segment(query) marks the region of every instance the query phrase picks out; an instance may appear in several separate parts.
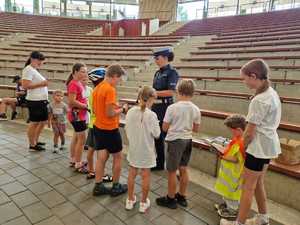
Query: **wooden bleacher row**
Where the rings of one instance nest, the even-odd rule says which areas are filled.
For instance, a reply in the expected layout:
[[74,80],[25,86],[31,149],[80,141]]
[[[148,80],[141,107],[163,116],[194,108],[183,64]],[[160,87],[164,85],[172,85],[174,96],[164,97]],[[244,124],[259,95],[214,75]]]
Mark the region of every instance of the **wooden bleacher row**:
[[[92,54],[86,55],[77,53],[75,55],[71,52],[65,53],[67,54],[59,55],[51,52],[45,51],[42,52],[45,53],[47,62],[52,62],[53,59],[69,59],[74,61],[87,60],[99,60],[118,61],[122,60],[127,61],[137,61],[144,62],[148,60],[149,60],[149,54],[144,56],[134,56],[136,55],[130,56],[121,56],[117,55],[109,56],[101,54],[97,55]],[[0,59],[2,55],[3,56],[6,56],[7,59],[13,57],[27,58],[29,55],[31,51],[21,50],[13,50],[10,48],[1,48],[0,46],[0,51],[5,49],[5,52],[1,52]]]
[[[223,61],[234,60],[238,61],[245,60],[251,60],[256,57],[246,56],[232,56],[228,57],[198,57],[182,58],[179,60],[184,61]],[[295,56],[288,55],[285,55],[281,56],[261,56],[257,57],[266,60],[284,60],[282,61],[289,60],[296,60],[300,59],[300,55],[293,55]]]
[[[176,43],[169,42],[163,43],[136,43],[132,44],[124,43],[109,43],[111,44],[105,43],[100,43],[102,42],[96,43],[98,42],[93,43],[89,42],[91,43],[84,43],[84,46],[88,46],[103,47],[137,47],[135,48],[142,47],[158,47],[171,46]],[[59,42],[51,41],[53,42],[47,41],[21,41],[18,43],[37,45],[41,45],[39,46],[45,45],[49,46],[53,45],[60,46],[66,46],[83,45],[83,43],[77,42],[69,43]]]
[[300,25],[299,27],[295,28],[294,26],[295,30],[289,31],[273,31],[258,33],[246,34],[240,33],[235,35],[225,36],[220,35],[211,39],[213,41],[219,41],[235,39],[244,39],[253,38],[258,37],[256,38],[267,37],[279,36],[288,35],[295,35],[300,34]]
[[[173,66],[177,69],[200,69],[217,70],[230,70],[239,69],[242,67],[238,66],[211,66],[197,65],[179,64],[174,64]],[[277,70],[299,70],[300,68],[300,66],[292,66],[282,65],[278,65],[276,66],[270,66],[270,69]]]
[[[198,80],[204,80],[221,81],[242,81],[242,79],[238,77],[226,77],[216,76],[218,77],[212,76],[196,76],[180,75],[181,78],[191,79]],[[289,85],[298,84],[300,83],[300,80],[294,79],[270,79],[271,82],[274,83],[291,84]]]
[[226,54],[245,53],[255,53],[274,52],[296,52],[300,51],[300,47],[279,47],[277,48],[273,47],[275,48],[271,48],[253,49],[231,49],[222,50],[206,51],[196,51],[190,52],[191,54],[198,55],[217,54]]
[[43,48],[53,50],[65,49],[84,50],[88,50],[107,51],[132,51],[133,53],[136,51],[140,52],[141,51],[147,51],[152,53],[152,49],[156,46],[150,46],[146,47],[142,45],[140,46],[123,46],[125,45],[117,46],[111,46],[103,45],[102,47],[91,45],[91,46],[71,45],[61,45],[51,44],[53,45],[47,44],[12,44],[9,46],[16,47],[36,48],[42,49]]
[[53,35],[48,34],[46,35],[36,34],[34,37],[44,39],[42,38],[59,39],[65,39],[67,38],[69,40],[125,40],[129,41],[140,40],[177,40],[185,38],[182,36],[158,35],[145,36],[135,37],[112,37],[114,36],[109,37],[105,36],[87,35],[75,35],[63,34],[65,35],[57,34],[51,34]]
[[125,56],[147,56],[152,55],[152,51],[148,49],[143,49],[139,50],[138,48],[133,51],[133,49],[119,48],[95,48],[75,47],[74,46],[70,48],[65,47],[61,46],[61,48],[57,47],[57,48],[50,47],[24,46],[11,44],[12,47],[6,48],[1,48],[1,49],[21,51],[30,51],[37,50],[41,51],[46,54],[47,53],[70,54],[78,54],[99,55],[109,55],[116,56],[114,55]]
[[272,46],[289,45],[299,45],[300,43],[300,42],[297,38],[296,40],[282,41],[264,42],[260,41],[241,44],[229,44],[217,45],[201,46],[197,48],[201,50],[210,49],[225,49],[230,48],[230,49],[235,48],[239,48],[258,47]]
[[[295,178],[300,179],[300,171],[298,167],[299,166],[288,166],[281,164],[280,164],[273,161],[270,164],[270,169],[275,171]],[[223,112],[219,112],[201,109],[201,112],[202,116],[207,117],[212,117],[225,120],[224,119],[231,115],[230,113]],[[208,144],[201,140],[197,139],[193,139],[193,146],[196,148],[205,150],[209,150],[211,148]],[[295,132],[300,132],[300,127],[299,125],[295,126],[291,124],[285,123],[281,123],[279,129],[287,129],[292,130]],[[120,99],[121,102],[123,102],[127,103],[131,105],[135,105],[137,100],[133,99]],[[123,127],[124,125],[124,121],[122,125]]]
[[[204,43],[208,45],[226,44],[235,43],[248,42],[252,42],[269,41],[275,41],[291,39],[299,39],[300,37],[300,35],[280,35],[280,36],[273,35],[270,37],[258,37],[246,38],[240,39],[242,38],[236,38],[229,40],[221,40],[223,41],[215,40],[211,41]],[[299,30],[299,34],[300,34],[300,28]]]

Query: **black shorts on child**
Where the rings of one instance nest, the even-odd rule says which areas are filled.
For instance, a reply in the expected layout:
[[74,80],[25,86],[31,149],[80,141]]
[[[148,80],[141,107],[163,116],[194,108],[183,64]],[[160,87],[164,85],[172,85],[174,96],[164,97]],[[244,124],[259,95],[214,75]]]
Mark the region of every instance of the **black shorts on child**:
[[246,153],[245,164],[244,163],[245,168],[251,170],[259,172],[264,170],[263,169],[265,165],[270,163],[270,159],[267,159],[257,158],[252,155],[248,153]]
[[110,153],[112,154],[117,153],[122,151],[122,139],[120,134],[119,129],[110,130],[106,130],[100,129],[95,126],[94,125],[94,129],[95,145],[95,150],[105,150],[105,149]]

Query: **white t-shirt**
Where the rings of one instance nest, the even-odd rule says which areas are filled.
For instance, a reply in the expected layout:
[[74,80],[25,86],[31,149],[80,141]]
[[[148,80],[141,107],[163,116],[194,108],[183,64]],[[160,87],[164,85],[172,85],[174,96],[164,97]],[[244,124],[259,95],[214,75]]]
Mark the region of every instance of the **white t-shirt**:
[[278,157],[277,156],[281,153],[280,142],[278,135],[276,131],[280,123],[281,117],[281,104],[279,96],[273,88],[269,87],[266,91],[254,97],[250,102],[248,114],[246,120],[248,122],[256,125],[256,130],[254,138],[249,145],[246,152],[252,155],[257,158],[269,159]]
[[[29,65],[25,67],[22,72],[22,79],[31,81],[34,84],[39,83],[45,80],[46,80],[37,70],[30,65]],[[48,88],[46,87],[39,87],[41,88],[29,89],[27,90],[27,94],[26,99],[29,100],[33,101],[48,100]]]
[[169,123],[170,125],[167,135],[165,139],[167,141],[172,141],[178,139],[192,139],[192,134],[193,124],[200,124],[201,120],[201,113],[199,108],[194,104],[190,101],[178,101],[168,107],[164,118],[164,122]]
[[160,137],[160,131],[159,122],[156,114],[147,108],[142,112],[139,106],[135,106],[129,110],[126,116],[126,124],[125,128],[129,143],[129,149],[127,159],[130,165],[137,168],[151,168],[156,166],[156,155],[154,139]]

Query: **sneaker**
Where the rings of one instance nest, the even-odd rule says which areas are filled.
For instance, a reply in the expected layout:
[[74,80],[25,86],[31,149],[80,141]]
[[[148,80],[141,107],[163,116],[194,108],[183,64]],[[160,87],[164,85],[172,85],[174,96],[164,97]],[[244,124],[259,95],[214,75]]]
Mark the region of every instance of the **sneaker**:
[[139,212],[141,213],[145,213],[150,207],[150,198],[149,200],[147,197],[146,202],[140,202]]
[[253,216],[255,217],[246,220],[245,225],[269,225],[269,224],[268,220],[267,222],[262,220],[258,215]]
[[166,207],[172,209],[176,209],[177,207],[177,203],[176,198],[172,198],[174,199],[167,197],[169,196],[165,196],[163,197],[157,198],[156,201],[157,205],[164,207]]
[[4,121],[7,120],[7,117],[5,113],[1,113],[3,114],[0,114],[0,120]]
[[53,151],[53,153],[58,153],[58,149],[59,150],[57,146],[54,146]]
[[46,149],[38,145],[34,146],[29,146],[29,151],[32,152],[38,151],[42,151],[46,150]]
[[181,195],[178,193],[176,193],[175,197],[177,201],[177,203],[183,207],[187,207],[188,205],[187,201],[185,196]]
[[222,208],[224,209],[219,209],[218,212],[219,216],[223,218],[232,219],[237,217],[238,216],[238,212],[239,211],[228,208]]
[[11,120],[12,120],[16,119],[17,113],[16,111],[13,111],[11,115]]
[[62,146],[58,149],[61,151],[62,151],[66,149],[64,145],[60,145]]
[[236,221],[232,221],[225,219],[221,219],[220,221],[220,225],[238,225]]
[[45,146],[47,144],[43,142],[37,142],[37,145],[41,146]]
[[101,182],[102,183],[95,183],[94,189],[93,190],[93,194],[94,196],[98,196],[110,194],[111,190],[108,188]]
[[126,193],[128,189],[127,184],[114,183],[112,187],[110,195],[113,197],[119,196],[120,195]]
[[125,209],[128,210],[132,210],[134,206],[136,203],[136,196],[134,196],[134,200],[129,200],[127,197],[126,202]]
[[227,206],[225,202],[219,204],[215,204],[214,206],[217,211],[220,210],[227,208]]

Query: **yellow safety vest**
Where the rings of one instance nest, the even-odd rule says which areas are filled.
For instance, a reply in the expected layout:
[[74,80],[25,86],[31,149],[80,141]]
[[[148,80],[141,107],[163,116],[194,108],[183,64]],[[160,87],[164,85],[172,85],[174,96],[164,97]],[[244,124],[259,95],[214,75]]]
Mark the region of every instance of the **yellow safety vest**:
[[240,200],[241,194],[241,190],[242,180],[241,176],[245,159],[244,156],[244,148],[242,139],[233,139],[228,146],[223,155],[233,156],[237,156],[238,160],[238,163],[235,163],[224,160],[221,160],[218,176],[215,186],[216,191],[221,195],[226,198],[232,200]]

